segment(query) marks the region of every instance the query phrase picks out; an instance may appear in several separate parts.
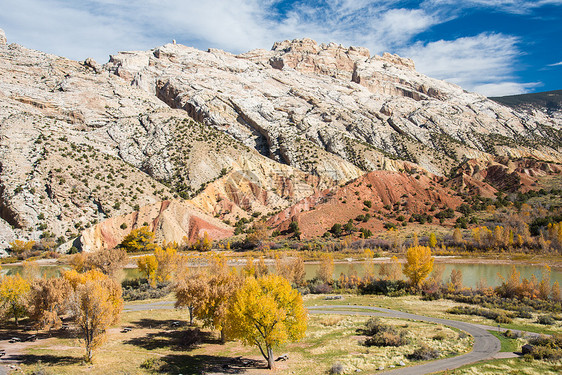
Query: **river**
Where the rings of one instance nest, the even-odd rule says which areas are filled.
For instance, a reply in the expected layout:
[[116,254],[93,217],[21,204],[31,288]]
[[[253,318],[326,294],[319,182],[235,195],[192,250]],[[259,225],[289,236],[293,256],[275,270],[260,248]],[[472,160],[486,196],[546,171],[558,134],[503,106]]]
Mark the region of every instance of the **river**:
[[[485,261],[469,263],[465,260],[461,263],[456,263],[454,259],[443,261],[445,267],[443,275],[443,281],[447,280],[452,270],[455,269],[462,271],[463,275],[463,283],[465,287],[475,287],[480,280],[483,278],[488,286],[497,286],[501,284],[501,280],[500,275],[507,279],[511,273],[512,265],[506,264],[486,263]],[[348,274],[354,270],[358,276],[363,276],[365,268],[363,262],[355,261],[349,262],[341,262],[335,264],[334,278],[338,279],[341,273]],[[543,268],[541,265],[537,265],[515,264],[517,271],[521,273],[521,278],[529,278],[534,274],[540,281]],[[48,266],[40,266],[41,273],[47,277],[56,277],[64,267],[59,265],[50,265]],[[315,276],[319,267],[319,263],[307,263],[305,266],[306,278],[311,279]],[[20,266],[3,265],[0,273],[7,274],[11,274],[22,271]],[[562,270],[556,269],[551,269],[551,283],[558,281],[562,286]],[[137,269],[133,268],[129,268],[125,270],[125,277],[128,279],[139,277],[139,273]],[[375,264],[375,275],[377,275],[380,268],[380,264]],[[242,266],[237,266],[234,268],[239,268]]]

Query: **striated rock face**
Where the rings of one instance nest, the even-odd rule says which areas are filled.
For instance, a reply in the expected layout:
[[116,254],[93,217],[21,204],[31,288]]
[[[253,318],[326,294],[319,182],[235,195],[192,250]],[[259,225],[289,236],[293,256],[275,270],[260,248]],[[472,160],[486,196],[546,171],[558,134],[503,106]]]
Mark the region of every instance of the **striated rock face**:
[[[413,214],[428,213],[431,206],[438,211],[447,208],[455,208],[462,203],[462,199],[457,196],[455,192],[445,187],[441,186],[442,178],[411,169],[408,173],[404,173],[388,171],[376,171],[368,173],[342,187],[325,190],[306,198],[297,204],[283,211],[269,219],[268,225],[283,231],[287,229],[291,221],[298,221],[303,238],[311,238],[322,235],[336,223],[343,224],[347,223],[350,219],[355,220],[354,225],[358,227],[376,231],[382,230],[384,221],[398,223],[395,218],[401,214],[407,219]],[[365,222],[356,220],[357,216],[370,214],[371,219]],[[370,207],[365,204],[367,200]]]
[[157,96],[172,107],[184,109],[192,118],[221,130],[266,156],[304,171],[322,174],[338,165],[343,160],[365,171],[384,168],[386,154],[418,163],[432,173],[443,174],[465,156],[518,153],[546,160],[560,161],[560,122],[539,113],[532,114],[515,111],[479,95],[466,92],[456,85],[433,79],[416,72],[411,60],[388,54],[370,57],[367,49],[334,45],[320,45],[309,39],[277,42],[271,51],[255,50],[237,56],[218,50],[201,51],[180,45],[169,44],[150,51],[121,53],[112,57],[106,68],[144,90]]
[[188,202],[174,201],[164,201],[159,203],[143,207],[140,211],[120,216],[113,217],[84,231],[80,239],[80,246],[85,251],[93,251],[101,249],[112,248],[118,245],[131,230],[147,225],[155,234],[155,241],[158,243],[175,241],[179,244],[192,242],[207,233],[211,238],[220,239],[233,235],[233,229],[216,219],[207,216]]
[[[492,197],[496,191],[514,192],[518,191],[525,192],[535,189],[539,180],[547,179],[562,174],[562,165],[544,162],[533,159],[521,159],[515,160],[504,157],[497,157],[491,160],[484,160],[472,159],[462,163],[456,171],[457,177],[453,178],[453,183],[457,182],[457,186],[469,193],[476,193],[483,196]],[[457,181],[462,180],[460,184]]]
[[[267,216],[288,209],[291,217],[309,209],[324,192],[373,170],[404,171],[425,170],[441,176],[466,159],[490,164],[485,175],[467,171],[460,184],[485,190],[515,172],[523,184],[532,184],[534,167],[511,167],[495,157],[533,158],[545,161],[561,161],[561,118],[535,111],[521,111],[509,108],[445,82],[416,73],[413,61],[395,55],[371,56],[365,48],[318,44],[310,39],[277,42],[271,51],[255,50],[237,56],[214,49],[205,52],[172,43],[149,51],[120,52],[103,66],[90,58],[77,62],[7,43],[2,31],[0,35],[0,250],[12,240],[50,238],[61,243],[73,240],[84,231],[83,247],[92,249],[115,245],[138,221],[139,210],[152,221],[155,212],[172,200],[158,221],[159,238],[169,240],[194,235],[204,228],[220,237],[227,234],[213,218],[235,220],[259,212]],[[395,177],[393,184],[407,183]]]

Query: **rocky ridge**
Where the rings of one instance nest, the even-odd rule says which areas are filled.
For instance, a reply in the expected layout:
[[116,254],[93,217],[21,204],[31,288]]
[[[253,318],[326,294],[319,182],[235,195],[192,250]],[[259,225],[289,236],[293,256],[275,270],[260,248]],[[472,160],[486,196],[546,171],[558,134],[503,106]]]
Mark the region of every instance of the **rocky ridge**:
[[[306,174],[265,157],[215,129],[196,123],[183,110],[172,109],[160,100],[105,70],[92,59],[77,62],[11,44],[0,46],[0,249],[15,239],[31,239],[39,241],[41,237],[62,243],[75,237],[84,230],[111,217],[124,215],[173,197],[190,198],[203,191],[208,183],[237,171],[246,170],[250,164],[257,182],[271,178],[265,171],[289,178],[293,176],[292,184],[305,184]],[[303,198],[313,185],[291,194],[269,194],[281,208]],[[351,178],[360,175],[359,169],[351,165],[343,169]],[[323,189],[333,183],[325,177],[319,184]],[[253,197],[246,195],[250,211]],[[208,208],[208,213],[214,214],[215,208]]]
[[256,50],[236,56],[213,48],[206,52],[180,45],[168,44],[149,51],[121,53],[113,56],[105,67],[115,74],[155,95],[172,107],[184,109],[192,118],[221,130],[268,157],[302,170],[320,175],[338,169],[334,166],[344,160],[365,171],[382,169],[387,158],[400,158],[414,162],[435,174],[442,175],[465,156],[469,158],[488,158],[492,155],[531,156],[543,160],[560,161],[560,122],[540,113],[531,114],[510,109],[477,94],[467,92],[455,85],[416,73],[412,60],[389,54],[371,57],[366,49],[353,47],[347,48],[334,44],[320,45],[309,39],[276,43],[271,51]]
[[[212,49],[206,52],[172,43],[149,51],[121,52],[103,66],[92,59],[77,62],[7,43],[0,31],[0,249],[15,239],[46,239],[63,243],[83,233],[80,244],[87,250],[110,246],[138,224],[139,215],[153,220],[156,208],[171,200],[163,225],[154,225],[158,238],[169,241],[202,233],[181,228],[195,220],[198,228],[207,228],[220,238],[232,232],[214,218],[233,221],[257,213],[273,215],[287,209],[298,215],[298,206],[329,189],[373,170],[427,170],[439,177],[466,158],[493,163],[496,155],[560,161],[560,121],[540,113],[518,112],[444,82],[418,74],[412,60],[389,54],[371,57],[367,49],[330,44],[320,45],[309,39],[278,42],[271,51],[257,50],[238,55]],[[466,174],[467,178],[483,183],[481,176]]]

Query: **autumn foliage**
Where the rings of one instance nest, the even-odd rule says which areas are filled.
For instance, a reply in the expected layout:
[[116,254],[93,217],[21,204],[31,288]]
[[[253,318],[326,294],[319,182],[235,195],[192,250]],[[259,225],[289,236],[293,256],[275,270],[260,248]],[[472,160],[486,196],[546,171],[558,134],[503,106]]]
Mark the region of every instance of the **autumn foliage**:
[[275,275],[268,275],[257,279],[250,277],[245,280],[243,286],[234,295],[227,314],[228,333],[233,338],[240,339],[244,345],[257,346],[268,363],[268,368],[272,368],[274,363],[273,348],[288,341],[296,341],[304,337],[308,319],[307,312],[303,305],[302,297],[299,292],[292,288],[288,281],[282,277]]
[[420,288],[424,280],[428,277],[432,270],[434,259],[431,255],[431,248],[424,246],[416,246],[408,248],[406,255],[406,263],[403,267],[403,273],[410,281],[411,285],[415,288]]

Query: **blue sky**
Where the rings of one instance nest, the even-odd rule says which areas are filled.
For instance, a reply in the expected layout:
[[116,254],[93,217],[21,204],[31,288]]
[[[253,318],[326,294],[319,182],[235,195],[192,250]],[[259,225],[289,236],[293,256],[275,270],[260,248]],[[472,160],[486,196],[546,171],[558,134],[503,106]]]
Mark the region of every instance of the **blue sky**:
[[110,54],[125,50],[146,50],[175,40],[179,43],[203,49],[218,48],[237,53],[256,48],[270,48],[273,42],[286,39],[309,37],[318,41],[368,47],[373,55],[387,51],[414,59],[417,69],[424,74],[456,83],[468,90],[491,96],[562,89],[562,0],[430,0],[418,1],[384,0],[313,0],[307,1],[243,0],[0,0],[0,27],[6,31],[9,42],[78,60],[91,57],[104,64]]

